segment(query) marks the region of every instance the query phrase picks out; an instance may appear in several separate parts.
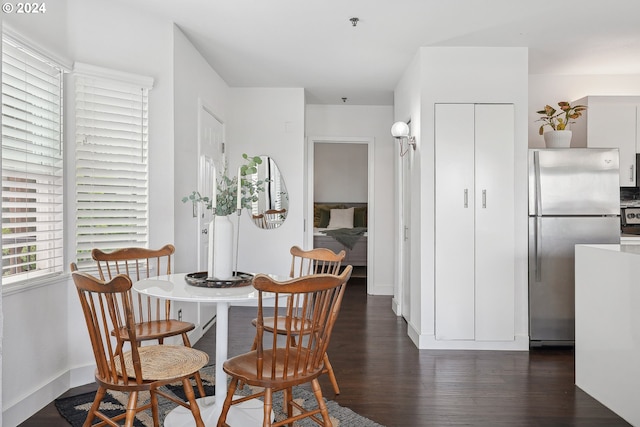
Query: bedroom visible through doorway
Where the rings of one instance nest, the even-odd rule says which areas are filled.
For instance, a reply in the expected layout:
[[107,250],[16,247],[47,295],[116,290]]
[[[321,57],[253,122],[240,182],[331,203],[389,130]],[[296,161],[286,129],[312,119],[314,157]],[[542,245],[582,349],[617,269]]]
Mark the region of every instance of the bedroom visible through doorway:
[[344,264],[354,266],[353,277],[366,277],[372,273],[368,266],[372,236],[370,187],[371,145],[367,138],[337,139],[313,139],[309,145],[309,212],[308,221],[314,223],[308,229],[311,233],[308,242],[308,247],[326,247],[336,252],[344,249],[347,253]]

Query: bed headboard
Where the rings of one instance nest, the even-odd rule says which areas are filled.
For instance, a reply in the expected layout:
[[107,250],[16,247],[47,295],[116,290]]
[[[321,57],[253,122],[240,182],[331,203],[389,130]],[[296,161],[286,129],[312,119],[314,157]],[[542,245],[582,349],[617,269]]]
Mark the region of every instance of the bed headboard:
[[331,209],[344,209],[354,207],[354,227],[367,227],[368,211],[368,204],[365,202],[314,202],[314,227],[325,228],[329,222]]

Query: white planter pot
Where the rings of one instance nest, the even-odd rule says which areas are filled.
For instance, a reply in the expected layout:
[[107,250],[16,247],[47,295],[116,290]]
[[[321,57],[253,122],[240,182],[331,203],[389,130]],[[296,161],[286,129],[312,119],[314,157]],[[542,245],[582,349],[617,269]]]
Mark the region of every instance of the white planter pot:
[[213,277],[219,280],[227,280],[233,278],[233,232],[234,226],[228,216],[215,216],[213,221],[210,223],[208,233],[209,233],[208,276]]
[[551,131],[544,133],[545,144],[547,148],[569,148],[570,146],[572,135],[572,131],[568,130],[562,130],[558,131]]

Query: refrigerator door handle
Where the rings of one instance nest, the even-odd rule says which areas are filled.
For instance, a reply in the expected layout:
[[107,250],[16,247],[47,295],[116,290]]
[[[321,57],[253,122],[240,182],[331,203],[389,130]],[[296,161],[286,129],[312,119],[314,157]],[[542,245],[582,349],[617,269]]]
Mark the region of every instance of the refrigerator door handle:
[[633,182],[634,178],[634,165],[631,165],[630,168],[630,180],[628,181]]
[[542,265],[541,254],[542,250],[541,225],[542,218],[538,216],[535,221],[534,230],[534,248],[535,270],[535,282],[542,282],[541,273]]
[[485,189],[483,190],[482,191],[482,208],[486,208],[487,207],[486,202],[486,198],[487,190]]
[[468,208],[468,189],[464,189],[464,193],[463,204],[464,208]]
[[536,216],[541,214],[542,210],[540,194],[541,194],[540,171],[539,152],[535,150],[533,160],[534,164],[535,184],[534,198],[535,212]]

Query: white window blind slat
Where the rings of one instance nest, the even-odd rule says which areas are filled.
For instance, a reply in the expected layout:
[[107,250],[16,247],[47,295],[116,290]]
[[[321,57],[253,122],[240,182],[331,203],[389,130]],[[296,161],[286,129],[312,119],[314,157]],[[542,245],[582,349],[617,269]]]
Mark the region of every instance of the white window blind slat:
[[90,251],[95,248],[107,251],[124,247],[148,247],[148,88],[135,84],[128,84],[116,79],[106,78],[103,69],[100,77],[78,73],[75,80],[76,134],[76,255],[78,266],[92,266],[95,262],[91,259]]
[[3,231],[2,236],[3,284],[12,284],[33,278],[63,272],[63,187],[62,82],[63,72],[60,66],[44,60],[26,47],[3,36],[2,45],[2,210]]

